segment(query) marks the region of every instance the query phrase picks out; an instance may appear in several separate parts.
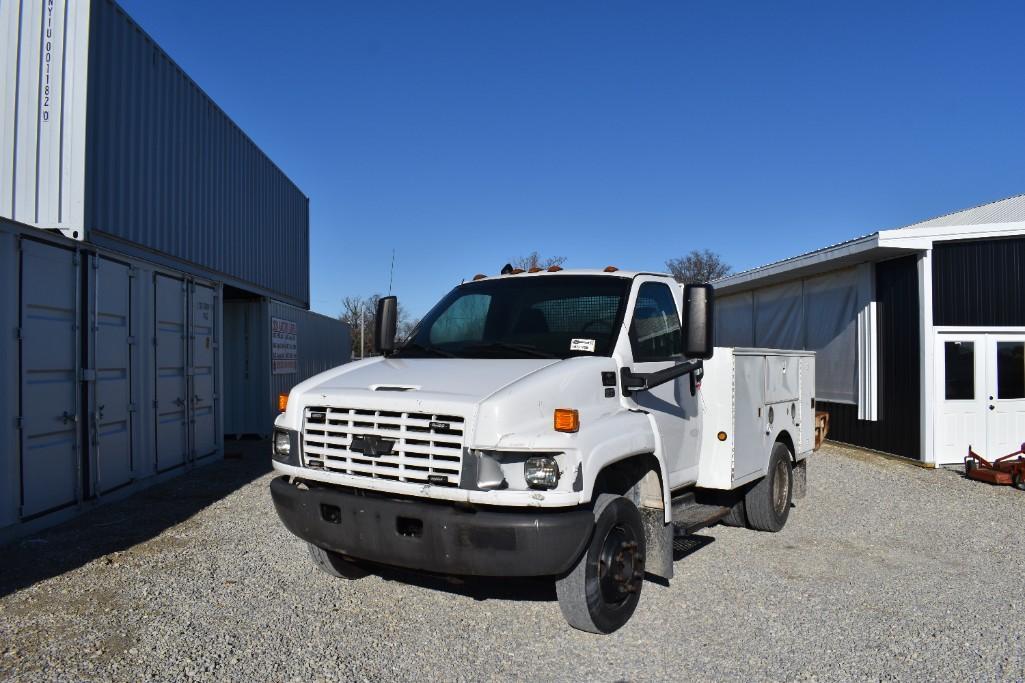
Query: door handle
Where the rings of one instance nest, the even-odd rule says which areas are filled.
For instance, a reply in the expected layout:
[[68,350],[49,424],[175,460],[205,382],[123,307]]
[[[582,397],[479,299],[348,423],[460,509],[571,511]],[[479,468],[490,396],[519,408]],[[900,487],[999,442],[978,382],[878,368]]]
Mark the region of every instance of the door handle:
[[175,399],[174,404],[180,407],[184,407],[185,405],[185,401],[181,398],[179,397]]
[[71,414],[65,411],[61,416],[63,424],[67,424],[68,422],[77,423],[77,415]]

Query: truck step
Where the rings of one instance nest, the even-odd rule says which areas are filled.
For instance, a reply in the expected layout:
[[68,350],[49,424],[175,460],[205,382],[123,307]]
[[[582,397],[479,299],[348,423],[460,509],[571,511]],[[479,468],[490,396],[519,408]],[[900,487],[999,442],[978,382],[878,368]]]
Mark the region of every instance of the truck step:
[[695,501],[693,494],[689,493],[673,499],[672,504],[672,517],[675,533],[679,535],[689,535],[701,529],[715,524],[729,513],[731,508],[717,505],[702,504]]

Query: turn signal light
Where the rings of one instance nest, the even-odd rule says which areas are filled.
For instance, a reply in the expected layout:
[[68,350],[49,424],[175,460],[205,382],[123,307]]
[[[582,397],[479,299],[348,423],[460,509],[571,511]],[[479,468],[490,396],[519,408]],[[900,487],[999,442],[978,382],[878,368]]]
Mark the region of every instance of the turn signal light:
[[278,406],[279,412],[285,412],[287,408],[288,398],[288,394],[283,393],[278,395]]
[[554,429],[561,432],[574,433],[579,430],[579,414],[577,410],[569,409],[556,409],[554,412]]

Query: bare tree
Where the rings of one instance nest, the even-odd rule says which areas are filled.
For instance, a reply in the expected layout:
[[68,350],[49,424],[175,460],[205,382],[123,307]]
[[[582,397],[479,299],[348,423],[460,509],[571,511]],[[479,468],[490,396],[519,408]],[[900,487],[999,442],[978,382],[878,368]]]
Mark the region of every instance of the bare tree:
[[530,253],[530,254],[513,259],[510,263],[514,268],[525,270],[529,270],[533,268],[545,269],[554,266],[561,266],[566,260],[566,256],[560,256],[542,257],[537,250]]
[[[342,310],[338,318],[349,325],[352,338],[353,358],[360,358],[373,354],[375,322],[378,301],[382,298],[380,294],[374,294],[366,297],[350,296],[342,299]],[[398,309],[397,339],[401,341],[406,339],[420,321],[411,319],[400,302]]]
[[732,267],[723,260],[720,255],[708,249],[702,250],[692,250],[687,256],[666,260],[666,266],[677,281],[683,283],[707,283],[726,276],[732,272]]

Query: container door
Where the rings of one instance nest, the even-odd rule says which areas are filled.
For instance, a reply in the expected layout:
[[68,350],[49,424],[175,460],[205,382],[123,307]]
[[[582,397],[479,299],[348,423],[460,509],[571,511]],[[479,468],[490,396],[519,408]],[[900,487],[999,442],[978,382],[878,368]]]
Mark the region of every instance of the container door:
[[185,282],[156,273],[154,283],[155,394],[157,470],[162,471],[182,465],[186,461],[188,446],[187,426],[188,386],[186,371],[186,300]]
[[21,253],[20,381],[22,401],[21,457],[22,517],[28,517],[76,503],[81,496],[81,476],[79,412],[79,275],[78,256],[73,251],[24,240]]
[[192,379],[191,398],[193,446],[192,450],[194,458],[202,458],[217,451],[217,432],[215,403],[216,399],[216,375],[215,368],[216,346],[215,332],[216,328],[215,293],[213,288],[199,284],[192,284],[191,324],[191,361],[190,374]]
[[133,479],[131,365],[131,269],[127,265],[99,257],[94,257],[94,268],[92,326],[93,334],[90,345],[91,368],[86,378],[91,380],[92,445],[96,494],[101,494],[129,483]]
[[988,459],[992,456],[981,451],[988,450],[986,425],[987,417],[986,354],[985,343],[986,335],[938,334],[936,348],[937,388],[936,461],[940,464],[961,463],[967,454],[969,446]]
[[1025,334],[991,334],[986,336],[987,357],[987,454],[982,454],[989,460],[1020,450],[1025,439]]

